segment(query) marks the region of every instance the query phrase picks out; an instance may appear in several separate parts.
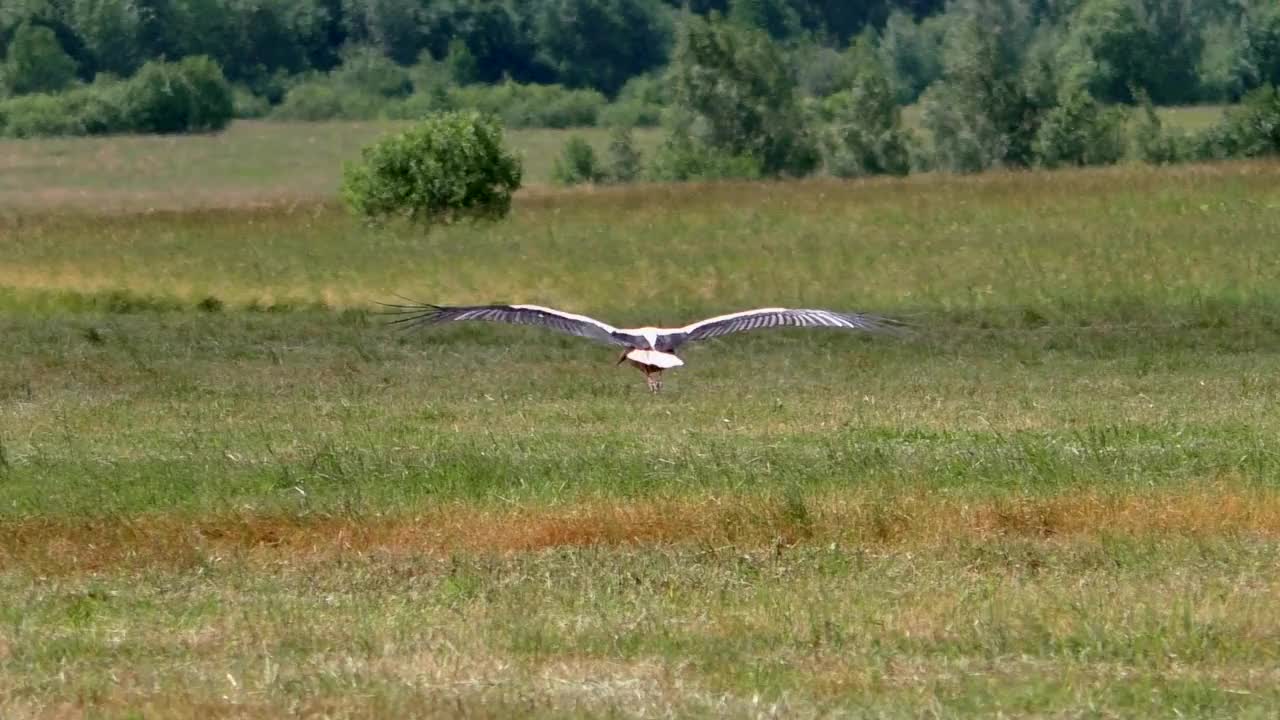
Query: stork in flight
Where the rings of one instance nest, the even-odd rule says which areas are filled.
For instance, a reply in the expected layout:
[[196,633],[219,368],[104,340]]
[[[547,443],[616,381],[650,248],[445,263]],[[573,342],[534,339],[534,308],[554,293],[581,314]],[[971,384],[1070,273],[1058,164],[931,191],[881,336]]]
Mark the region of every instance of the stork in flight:
[[749,330],[782,326],[823,327],[874,332],[890,332],[904,328],[903,323],[883,317],[860,313],[843,313],[819,309],[762,308],[713,317],[678,328],[641,327],[620,329],[590,317],[535,305],[508,305],[444,306],[417,303],[409,305],[384,305],[393,309],[389,312],[405,316],[391,322],[414,328],[456,321],[477,320],[541,326],[625,348],[616,364],[626,361],[644,373],[649,389],[655,392],[661,389],[661,372],[684,364],[675,351],[686,342],[711,338]]

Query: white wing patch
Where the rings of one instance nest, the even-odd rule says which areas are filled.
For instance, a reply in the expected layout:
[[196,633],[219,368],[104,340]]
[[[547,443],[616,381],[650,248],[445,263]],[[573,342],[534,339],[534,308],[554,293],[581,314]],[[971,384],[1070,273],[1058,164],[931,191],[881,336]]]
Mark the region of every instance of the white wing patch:
[[530,310],[542,312],[554,315],[571,320],[589,323],[598,327],[609,333],[617,332],[617,328],[603,322],[587,316],[571,313],[543,306],[524,304],[508,306],[514,309]]
[[729,320],[755,315],[781,313],[790,312],[785,308],[762,308],[732,313],[702,320],[680,328],[678,332],[688,333],[702,326]]

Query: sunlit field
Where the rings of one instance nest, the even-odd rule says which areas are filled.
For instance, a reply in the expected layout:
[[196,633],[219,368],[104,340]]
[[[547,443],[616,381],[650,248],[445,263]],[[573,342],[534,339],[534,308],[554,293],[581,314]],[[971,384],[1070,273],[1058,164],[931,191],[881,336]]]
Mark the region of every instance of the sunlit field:
[[[1280,277],[1280,163],[1256,163],[842,182],[832,180],[556,190],[540,186],[564,133],[511,133],[534,182],[502,224],[370,230],[349,219],[333,196],[340,165],[381,129],[372,126],[243,124],[218,137],[0,143],[0,620],[0,718],[844,716],[1271,717],[1280,703]],[[607,347],[530,328],[474,325],[407,333],[388,328],[376,305],[400,295],[433,302],[523,301],[554,305],[620,324],[678,323],[763,304],[875,311],[912,324],[904,337],[789,330],[729,337],[690,347],[657,396]]]

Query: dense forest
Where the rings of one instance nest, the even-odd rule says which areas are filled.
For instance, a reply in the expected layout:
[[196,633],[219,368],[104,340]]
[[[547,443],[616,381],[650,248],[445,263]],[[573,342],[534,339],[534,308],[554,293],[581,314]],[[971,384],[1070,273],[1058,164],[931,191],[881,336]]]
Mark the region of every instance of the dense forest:
[[[565,181],[771,176],[900,174],[919,169],[980,170],[984,168],[1108,164],[1130,156],[1156,163],[1264,155],[1280,152],[1280,2],[1265,0],[521,0],[3,0],[0,17],[0,137],[218,130],[234,116],[301,120],[419,118],[438,111],[477,110],[498,117],[506,127],[666,126],[666,141],[642,164],[620,135],[612,171],[594,167],[590,147],[580,142],[566,148]],[[1152,107],[1195,103],[1238,103],[1216,126],[1193,134],[1162,126]],[[902,126],[901,107],[919,105],[921,134]]]
[[[371,52],[405,69],[434,65],[454,84],[491,83],[506,79],[521,83],[555,84],[617,96],[629,79],[656,71],[668,63],[676,25],[683,14],[721,13],[734,22],[759,27],[784,46],[805,92],[821,94],[832,70],[832,56],[866,31],[873,32],[900,102],[911,102],[940,75],[948,30],[965,17],[979,17],[984,28],[998,37],[1002,59],[1013,73],[1045,68],[1076,76],[1102,101],[1132,101],[1135,91],[1145,92],[1157,104],[1231,101],[1253,87],[1280,80],[1280,4],[1272,0],[722,0],[260,0],[6,0],[0,4],[0,96],[59,91],[103,76],[129,78],[148,60],[208,55],[241,90],[276,105],[296,85],[342,68],[344,61],[367,62],[361,54]],[[406,93],[412,89],[407,82],[377,92]]]

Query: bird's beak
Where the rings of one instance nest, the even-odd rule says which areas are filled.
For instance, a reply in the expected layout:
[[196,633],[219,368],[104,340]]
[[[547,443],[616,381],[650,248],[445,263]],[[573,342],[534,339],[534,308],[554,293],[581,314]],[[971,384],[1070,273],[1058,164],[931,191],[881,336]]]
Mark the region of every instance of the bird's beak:
[[627,355],[627,351],[623,351],[615,365],[619,365],[626,360]]

